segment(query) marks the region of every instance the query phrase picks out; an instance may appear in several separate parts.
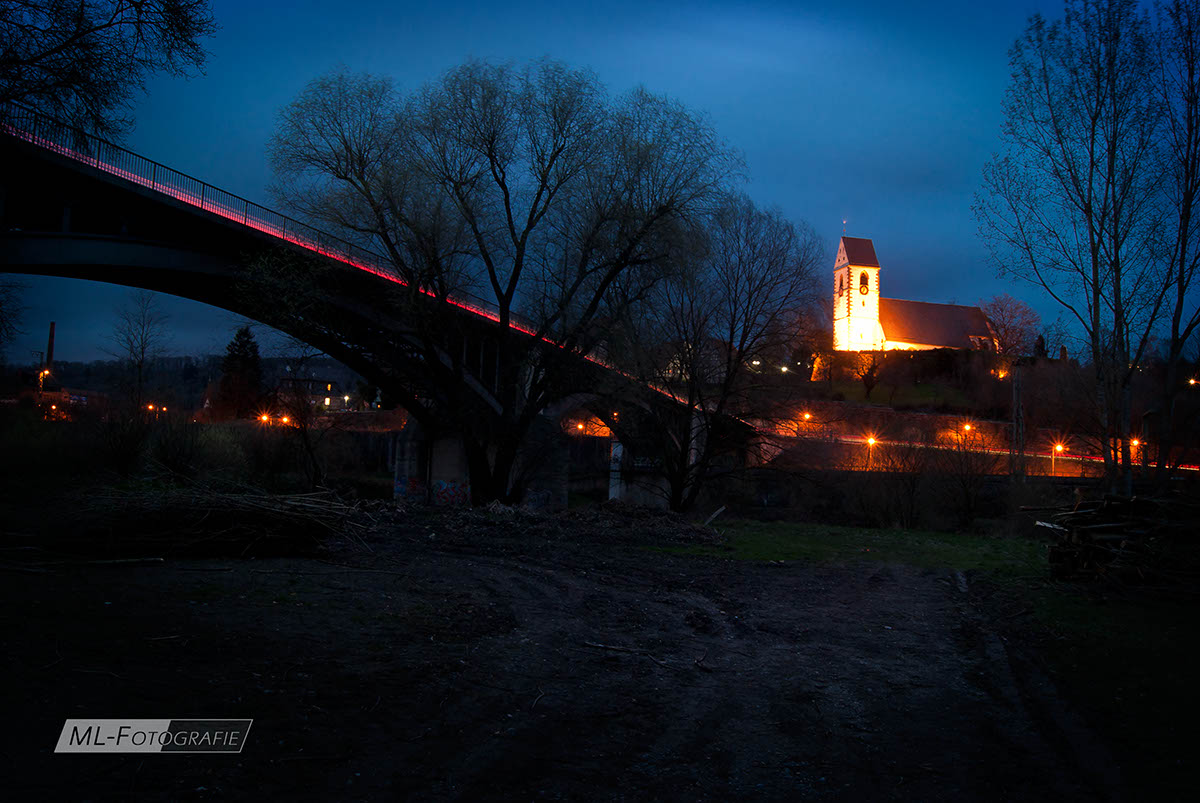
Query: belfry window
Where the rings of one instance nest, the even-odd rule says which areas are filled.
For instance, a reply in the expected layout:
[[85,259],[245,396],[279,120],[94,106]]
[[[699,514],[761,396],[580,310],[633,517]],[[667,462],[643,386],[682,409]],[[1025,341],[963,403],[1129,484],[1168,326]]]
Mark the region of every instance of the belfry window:
[[869,278],[867,273],[863,272],[860,276],[860,288],[869,288]]

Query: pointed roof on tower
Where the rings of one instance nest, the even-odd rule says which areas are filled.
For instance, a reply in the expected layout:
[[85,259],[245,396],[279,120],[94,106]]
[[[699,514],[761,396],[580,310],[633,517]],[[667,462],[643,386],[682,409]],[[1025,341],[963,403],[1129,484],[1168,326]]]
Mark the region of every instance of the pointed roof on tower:
[[858,267],[880,267],[871,239],[843,236],[840,241],[836,265],[848,264]]

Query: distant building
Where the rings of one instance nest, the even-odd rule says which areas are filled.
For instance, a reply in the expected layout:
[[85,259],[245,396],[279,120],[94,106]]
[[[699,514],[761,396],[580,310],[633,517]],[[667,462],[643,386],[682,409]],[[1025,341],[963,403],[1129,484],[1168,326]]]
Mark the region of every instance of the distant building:
[[840,351],[912,350],[943,348],[993,350],[997,348],[996,336],[986,316],[979,307],[880,298],[880,266],[872,241],[864,238],[842,237],[834,266],[834,294],[833,335],[834,349]]

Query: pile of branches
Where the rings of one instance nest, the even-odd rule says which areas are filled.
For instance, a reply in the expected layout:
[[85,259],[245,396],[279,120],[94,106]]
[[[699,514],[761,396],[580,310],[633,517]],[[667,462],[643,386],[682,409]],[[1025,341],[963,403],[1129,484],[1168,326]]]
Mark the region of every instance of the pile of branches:
[[183,556],[251,556],[311,554],[331,537],[356,537],[364,527],[355,504],[348,504],[327,490],[293,494],[268,494],[252,490],[220,490],[203,485],[127,490],[112,489],[90,496],[80,504],[74,531],[62,535],[77,552],[130,555]]
[[1110,495],[1100,500],[1081,501],[1071,508],[1055,509],[1050,519],[1037,521],[1036,525],[1051,533],[1055,542],[1048,550],[1052,576],[1061,579],[1107,579],[1126,584],[1161,585],[1196,588],[1200,578],[1200,503],[1179,497],[1124,498]]

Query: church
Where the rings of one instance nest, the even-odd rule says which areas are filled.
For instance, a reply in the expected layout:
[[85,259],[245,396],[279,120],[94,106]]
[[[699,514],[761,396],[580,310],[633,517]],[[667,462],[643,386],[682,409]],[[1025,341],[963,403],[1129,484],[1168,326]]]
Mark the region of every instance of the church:
[[990,322],[980,307],[920,302],[880,297],[880,266],[872,241],[868,239],[843,236],[840,241],[834,269],[833,346],[836,351],[924,350],[940,348],[996,350],[998,343]]

